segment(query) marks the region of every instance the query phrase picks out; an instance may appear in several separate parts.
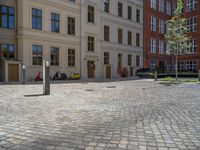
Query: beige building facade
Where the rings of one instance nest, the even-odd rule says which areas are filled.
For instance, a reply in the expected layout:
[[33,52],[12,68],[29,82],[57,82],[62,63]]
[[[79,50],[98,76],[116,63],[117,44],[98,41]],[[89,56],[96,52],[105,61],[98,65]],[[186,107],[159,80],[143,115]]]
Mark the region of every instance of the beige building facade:
[[64,72],[68,75],[72,73],[80,73],[82,79],[95,78],[93,79],[104,78],[119,78],[125,76],[134,76],[135,70],[143,66],[143,5],[141,1],[137,0],[56,0],[7,0],[0,3],[0,17],[1,21],[0,32],[0,78],[2,82],[17,81],[21,81],[22,71],[22,66],[25,66],[27,81],[33,80],[38,73],[42,71],[42,62],[44,59],[49,60],[51,65],[50,72],[52,77],[58,71]]

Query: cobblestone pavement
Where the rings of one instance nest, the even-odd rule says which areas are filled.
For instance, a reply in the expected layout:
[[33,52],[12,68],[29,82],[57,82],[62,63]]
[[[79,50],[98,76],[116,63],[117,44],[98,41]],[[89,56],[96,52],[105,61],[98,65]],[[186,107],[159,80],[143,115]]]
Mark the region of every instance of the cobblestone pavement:
[[59,84],[51,85],[52,91],[51,96],[44,96],[36,95],[41,93],[42,89],[42,85],[0,85],[0,150],[8,149],[31,150],[43,149],[52,150],[119,150],[127,149],[130,150],[200,150],[200,84],[182,84],[169,86],[153,82],[145,81],[123,81],[121,82],[99,83],[81,83]]

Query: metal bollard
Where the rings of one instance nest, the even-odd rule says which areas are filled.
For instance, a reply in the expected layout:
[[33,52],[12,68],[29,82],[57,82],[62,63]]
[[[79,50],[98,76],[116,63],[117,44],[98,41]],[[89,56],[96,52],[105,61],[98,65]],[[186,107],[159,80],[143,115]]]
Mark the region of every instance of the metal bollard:
[[199,81],[200,83],[200,69],[199,71],[199,75],[198,73]]
[[157,81],[157,71],[155,71],[155,81]]
[[50,65],[48,60],[44,60],[43,63],[43,94],[46,95],[50,95]]
[[26,82],[26,69],[25,71],[26,68],[24,64],[22,67],[22,84],[25,84]]

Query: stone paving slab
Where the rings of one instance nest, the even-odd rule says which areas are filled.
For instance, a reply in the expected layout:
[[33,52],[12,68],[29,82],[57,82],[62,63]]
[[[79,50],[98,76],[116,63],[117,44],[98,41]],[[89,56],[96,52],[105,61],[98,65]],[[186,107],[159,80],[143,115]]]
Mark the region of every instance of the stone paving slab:
[[29,150],[85,150],[200,150],[200,84],[193,84],[165,85],[149,81],[119,81],[121,82],[97,83],[79,83],[57,84],[51,85],[51,96],[41,96],[42,89],[42,85],[0,85],[0,150],[8,149]]

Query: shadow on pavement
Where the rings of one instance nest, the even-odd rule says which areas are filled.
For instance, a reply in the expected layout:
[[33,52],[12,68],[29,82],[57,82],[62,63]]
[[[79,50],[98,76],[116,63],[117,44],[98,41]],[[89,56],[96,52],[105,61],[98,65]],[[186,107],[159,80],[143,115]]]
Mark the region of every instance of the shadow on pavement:
[[160,82],[159,84],[163,85],[168,86],[178,85],[182,83],[177,83],[169,82],[171,83],[167,82]]
[[24,95],[24,97],[36,97],[45,96],[47,95],[41,94],[33,94],[31,95]]

